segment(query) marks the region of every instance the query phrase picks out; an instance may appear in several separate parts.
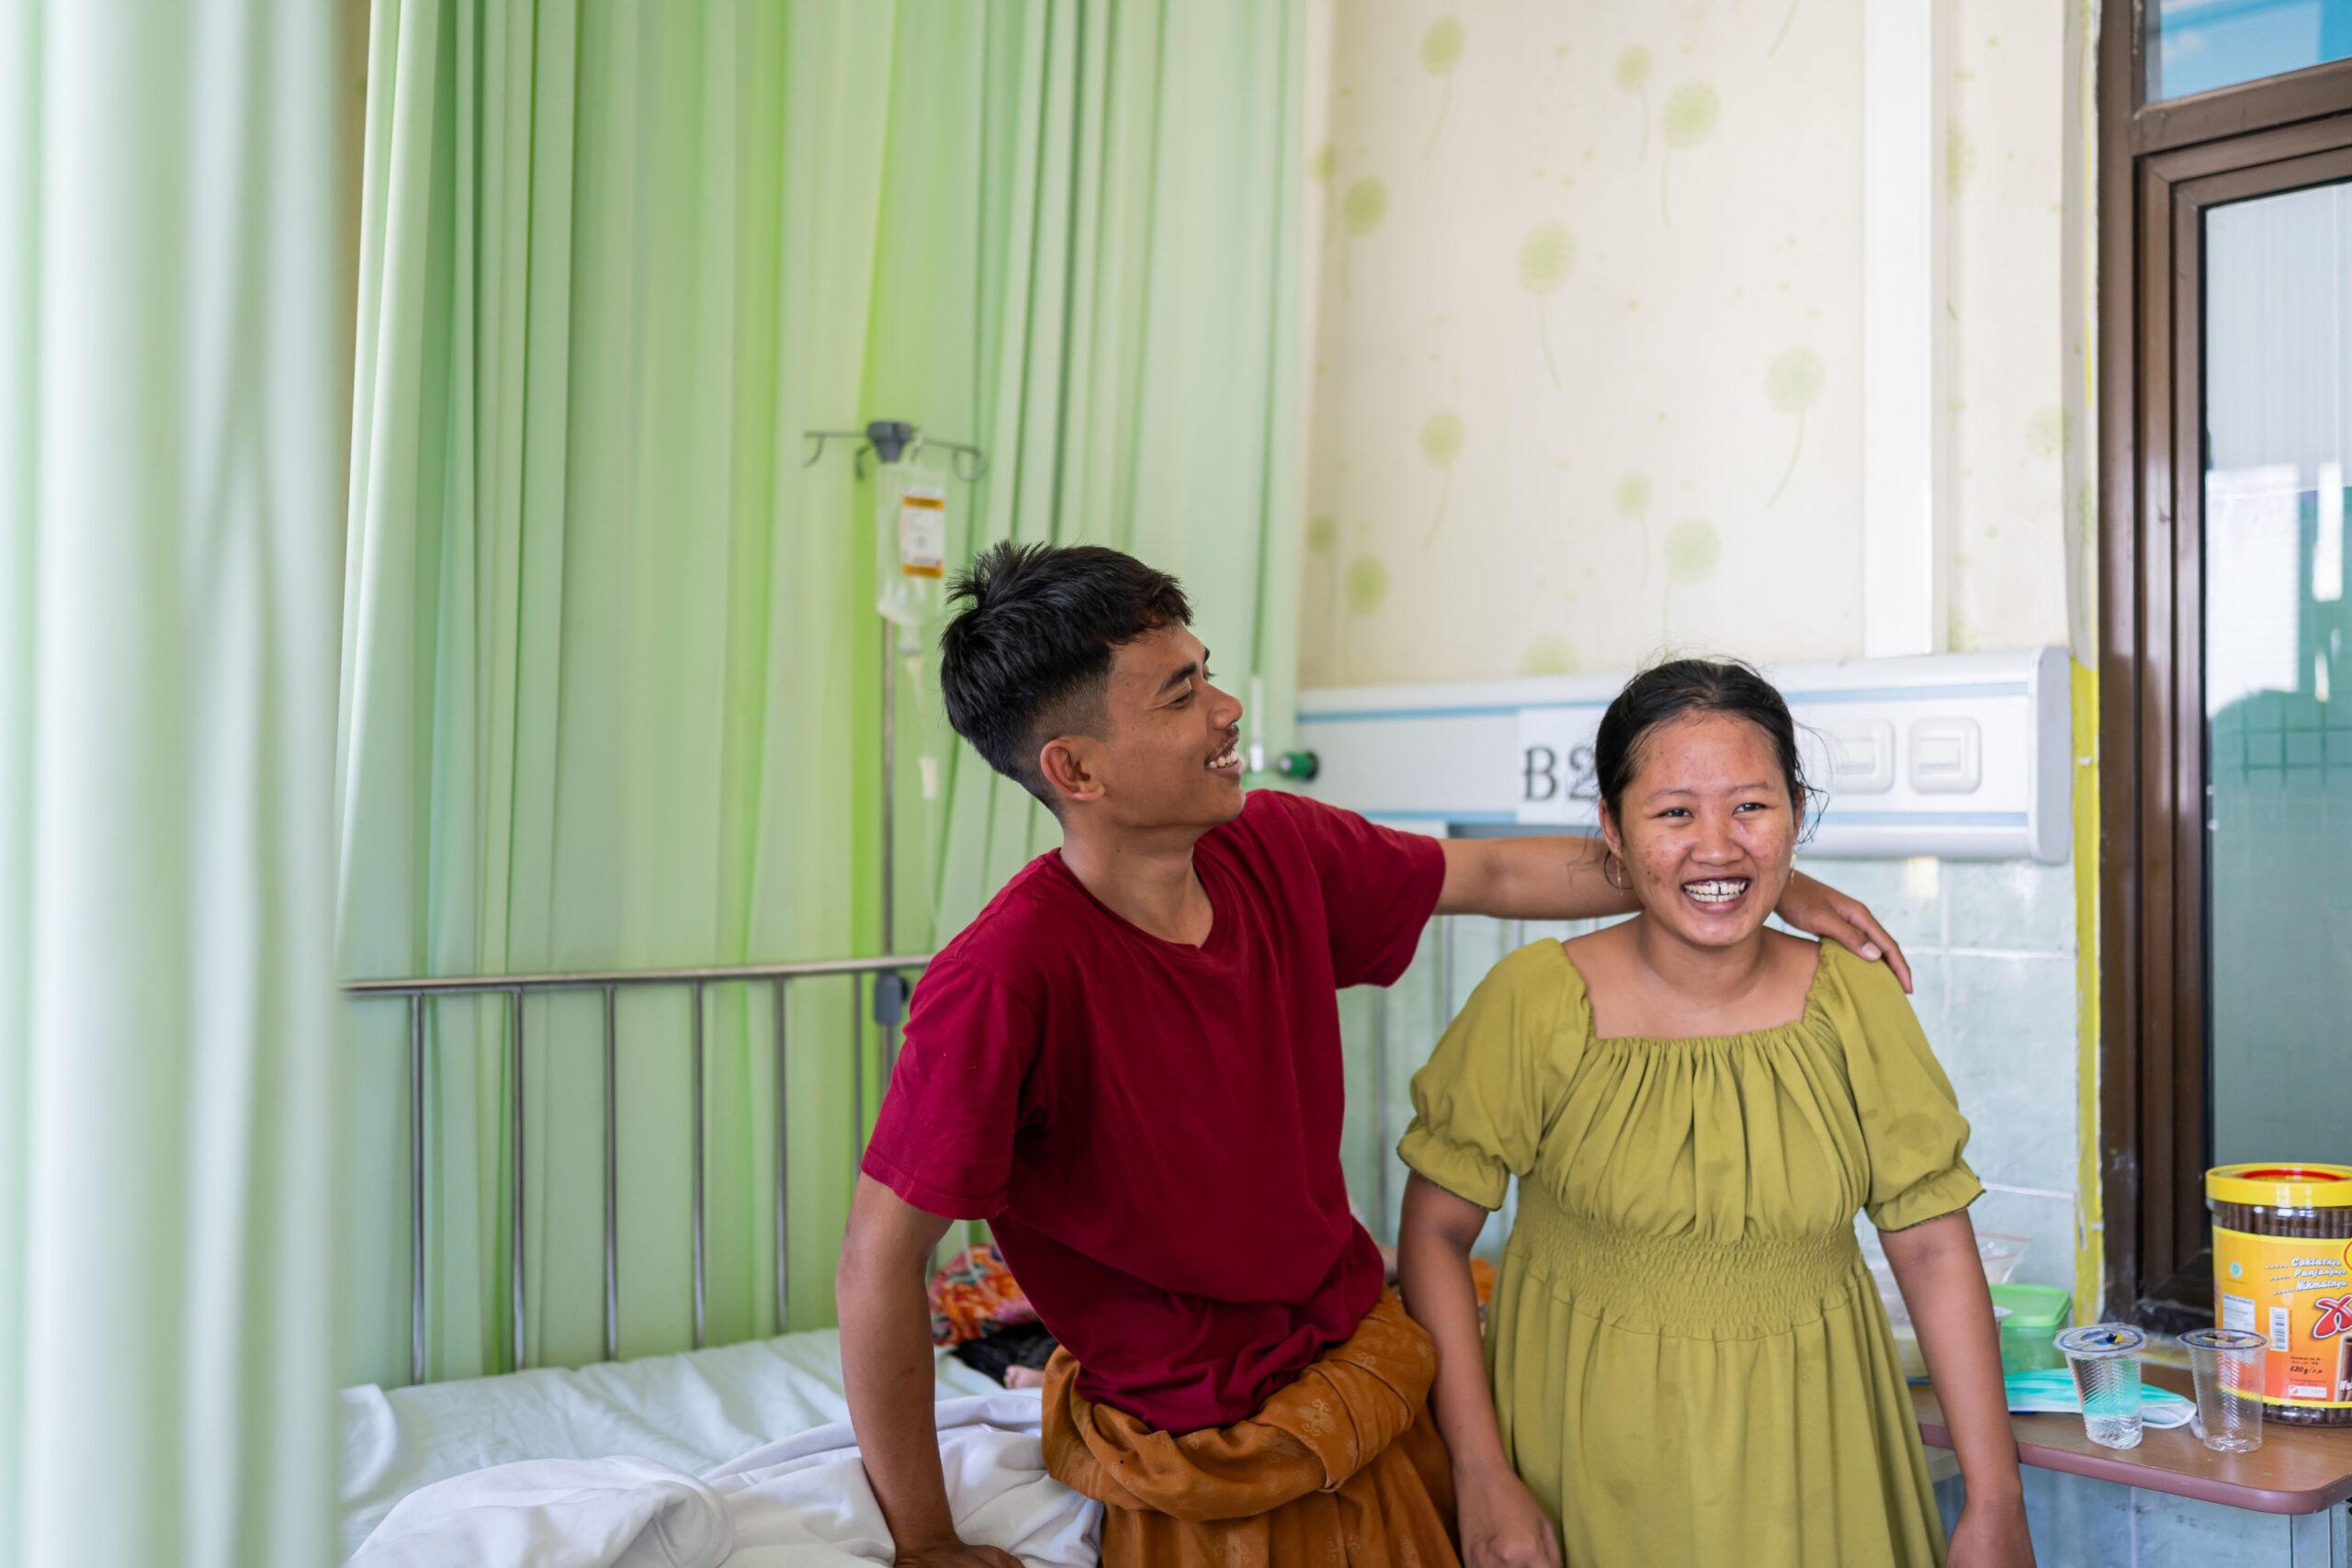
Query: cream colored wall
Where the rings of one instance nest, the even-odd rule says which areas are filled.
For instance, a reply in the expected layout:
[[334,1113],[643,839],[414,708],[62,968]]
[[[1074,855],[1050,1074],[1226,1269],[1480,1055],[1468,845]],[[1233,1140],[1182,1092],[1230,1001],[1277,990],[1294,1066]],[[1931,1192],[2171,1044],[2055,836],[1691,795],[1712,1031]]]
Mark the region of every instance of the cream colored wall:
[[[1770,661],[1843,657],[1860,651],[1861,0],[1310,0],[1309,187],[1310,404],[1301,682],[1306,685],[1628,669],[1668,646],[1716,649]],[[1968,0],[1949,7],[1948,159],[1951,447],[1951,646],[1991,649],[2083,638],[2088,614],[2074,522],[2088,518],[2082,247],[2069,243],[2088,0]]]
[[1946,141],[1949,285],[1955,386],[1951,646],[1959,650],[2070,642],[2085,663],[2095,664],[2087,599],[2096,568],[2078,548],[2091,536],[2090,305],[2083,258],[2090,212],[2067,177],[2087,141],[2077,101],[2086,101],[2092,20],[2086,0],[1974,0],[1957,6]]

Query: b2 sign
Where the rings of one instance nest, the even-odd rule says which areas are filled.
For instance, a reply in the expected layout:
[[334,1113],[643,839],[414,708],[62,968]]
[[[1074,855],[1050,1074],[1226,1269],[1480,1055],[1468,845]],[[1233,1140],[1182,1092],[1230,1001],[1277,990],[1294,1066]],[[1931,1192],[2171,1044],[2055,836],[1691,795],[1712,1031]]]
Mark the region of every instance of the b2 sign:
[[1597,827],[1599,796],[1593,743],[1602,711],[1599,705],[1523,707],[1518,712],[1518,773],[1516,820],[1521,824]]

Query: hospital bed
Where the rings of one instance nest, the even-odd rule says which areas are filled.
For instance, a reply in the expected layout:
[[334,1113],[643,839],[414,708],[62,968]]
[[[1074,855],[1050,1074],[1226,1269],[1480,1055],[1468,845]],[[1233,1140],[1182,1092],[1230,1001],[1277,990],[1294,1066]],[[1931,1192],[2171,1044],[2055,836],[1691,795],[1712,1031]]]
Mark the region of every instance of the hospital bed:
[[[847,1028],[819,1048],[848,1052],[850,1146],[860,1148],[866,1113],[863,1070],[877,1042],[886,1079],[906,978],[923,966],[922,958],[891,957],[836,963],[355,982],[348,993],[373,1007],[406,1007],[411,1381],[408,1386],[361,1385],[338,1393],[340,1560],[350,1560],[402,1500],[434,1486],[402,1518],[416,1515],[463,1477],[526,1461],[590,1463],[626,1455],[690,1476],[708,1476],[785,1438],[832,1442],[846,1457],[819,1490],[832,1493],[856,1485],[837,1330],[782,1333],[792,1290],[786,1229],[793,1217],[785,1098],[777,1094],[774,1203],[776,1227],[776,1336],[728,1345],[706,1346],[705,1014],[713,987],[746,987],[773,1004],[776,1083],[784,1084],[788,988],[820,982],[854,987]],[[575,1369],[535,1365],[526,1336],[526,1191],[511,1179],[505,1315],[511,1373],[447,1382],[427,1382],[427,1072],[432,1050],[431,1009],[447,998],[503,999],[506,1082],[523,1084],[524,1052],[549,1046],[525,1034],[526,998],[583,992],[603,997],[604,1346],[608,1360]],[[658,987],[690,997],[689,1072],[693,1080],[691,1225],[694,1348],[681,1353],[616,1360],[620,1326],[618,1058],[622,993]],[[1035,1393],[1017,1394],[943,1354],[936,1388],[967,1423],[1035,1422]],[[513,1173],[523,1171],[527,1122],[522,1095],[513,1095],[504,1129]],[[1028,1462],[1018,1444],[998,1452],[999,1469]],[[845,1557],[820,1552],[806,1561],[865,1561],[853,1540]],[[561,1059],[594,1070],[582,1052],[567,1050]],[[1038,1470],[1035,1490],[1055,1491]]]
[[[773,1202],[776,1231],[775,1337],[706,1347],[705,1021],[713,989],[739,986],[773,1011],[774,1082],[786,1082],[786,1050],[846,1053],[849,1146],[861,1149],[867,1113],[863,1069],[875,1051],[886,1083],[907,981],[926,960],[904,956],[827,963],[354,982],[345,990],[372,1008],[406,1009],[410,1385],[350,1387],[339,1393],[341,1556],[347,1560],[403,1497],[469,1473],[525,1460],[584,1461],[628,1453],[695,1475],[737,1460],[761,1444],[820,1431],[848,1419],[835,1331],[784,1332],[792,1291],[787,1226],[817,1223],[836,1235],[842,1215],[794,1213],[785,1104],[777,1097]],[[520,1084],[526,1050],[603,1074],[603,1362],[576,1369],[537,1366],[526,1339],[526,1190],[518,1179],[507,1189],[506,1358],[516,1372],[450,1382],[428,1381],[426,1086],[434,1006],[465,998],[505,1006],[505,1081]],[[688,1003],[684,1071],[692,1076],[691,1184],[692,1350],[620,1360],[618,1050],[624,993],[650,988],[684,994]],[[1408,999],[1380,989],[1351,993],[1342,1000],[1354,1077],[1344,1155],[1351,1188],[1369,1201],[1374,1234],[1392,1239],[1399,1189],[1393,1155],[1406,1077],[1431,1045],[1457,1000],[1457,970],[1472,975],[1537,932],[1522,922],[1432,921]],[[601,1055],[526,1034],[525,1000],[555,993],[602,998]],[[791,1038],[785,1028],[794,986],[854,987],[854,998],[826,1039]],[[939,1398],[962,1402],[1007,1391],[945,1355],[936,1374]],[[526,1106],[513,1095],[503,1133],[514,1171],[526,1167]]]

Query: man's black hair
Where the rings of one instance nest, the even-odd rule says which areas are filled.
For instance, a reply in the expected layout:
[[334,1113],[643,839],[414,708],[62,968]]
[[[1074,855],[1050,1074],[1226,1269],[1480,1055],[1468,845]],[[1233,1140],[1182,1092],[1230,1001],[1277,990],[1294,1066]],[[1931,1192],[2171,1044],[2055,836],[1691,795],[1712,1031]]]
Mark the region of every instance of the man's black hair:
[[948,603],[962,605],[941,637],[941,681],[949,722],[999,773],[1015,780],[1051,808],[1059,808],[1035,764],[1039,749],[1054,734],[1080,732],[1101,736],[1108,723],[1104,694],[1115,649],[1164,626],[1190,625],[1190,604],[1175,578],[1106,547],[1003,543],[983,550],[949,587]]

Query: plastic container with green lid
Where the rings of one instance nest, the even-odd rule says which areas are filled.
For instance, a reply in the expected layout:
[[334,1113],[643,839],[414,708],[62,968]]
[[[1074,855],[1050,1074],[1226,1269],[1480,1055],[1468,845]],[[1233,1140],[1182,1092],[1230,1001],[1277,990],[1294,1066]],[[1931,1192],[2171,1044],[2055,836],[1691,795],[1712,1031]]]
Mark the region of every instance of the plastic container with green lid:
[[1995,1307],[2007,1309],[1999,1325],[2004,1372],[2061,1368],[2066,1360],[2055,1345],[2056,1335],[2066,1326],[2071,1314],[2071,1297],[2067,1292],[2056,1287],[2028,1284],[2001,1284],[1989,1287]]

